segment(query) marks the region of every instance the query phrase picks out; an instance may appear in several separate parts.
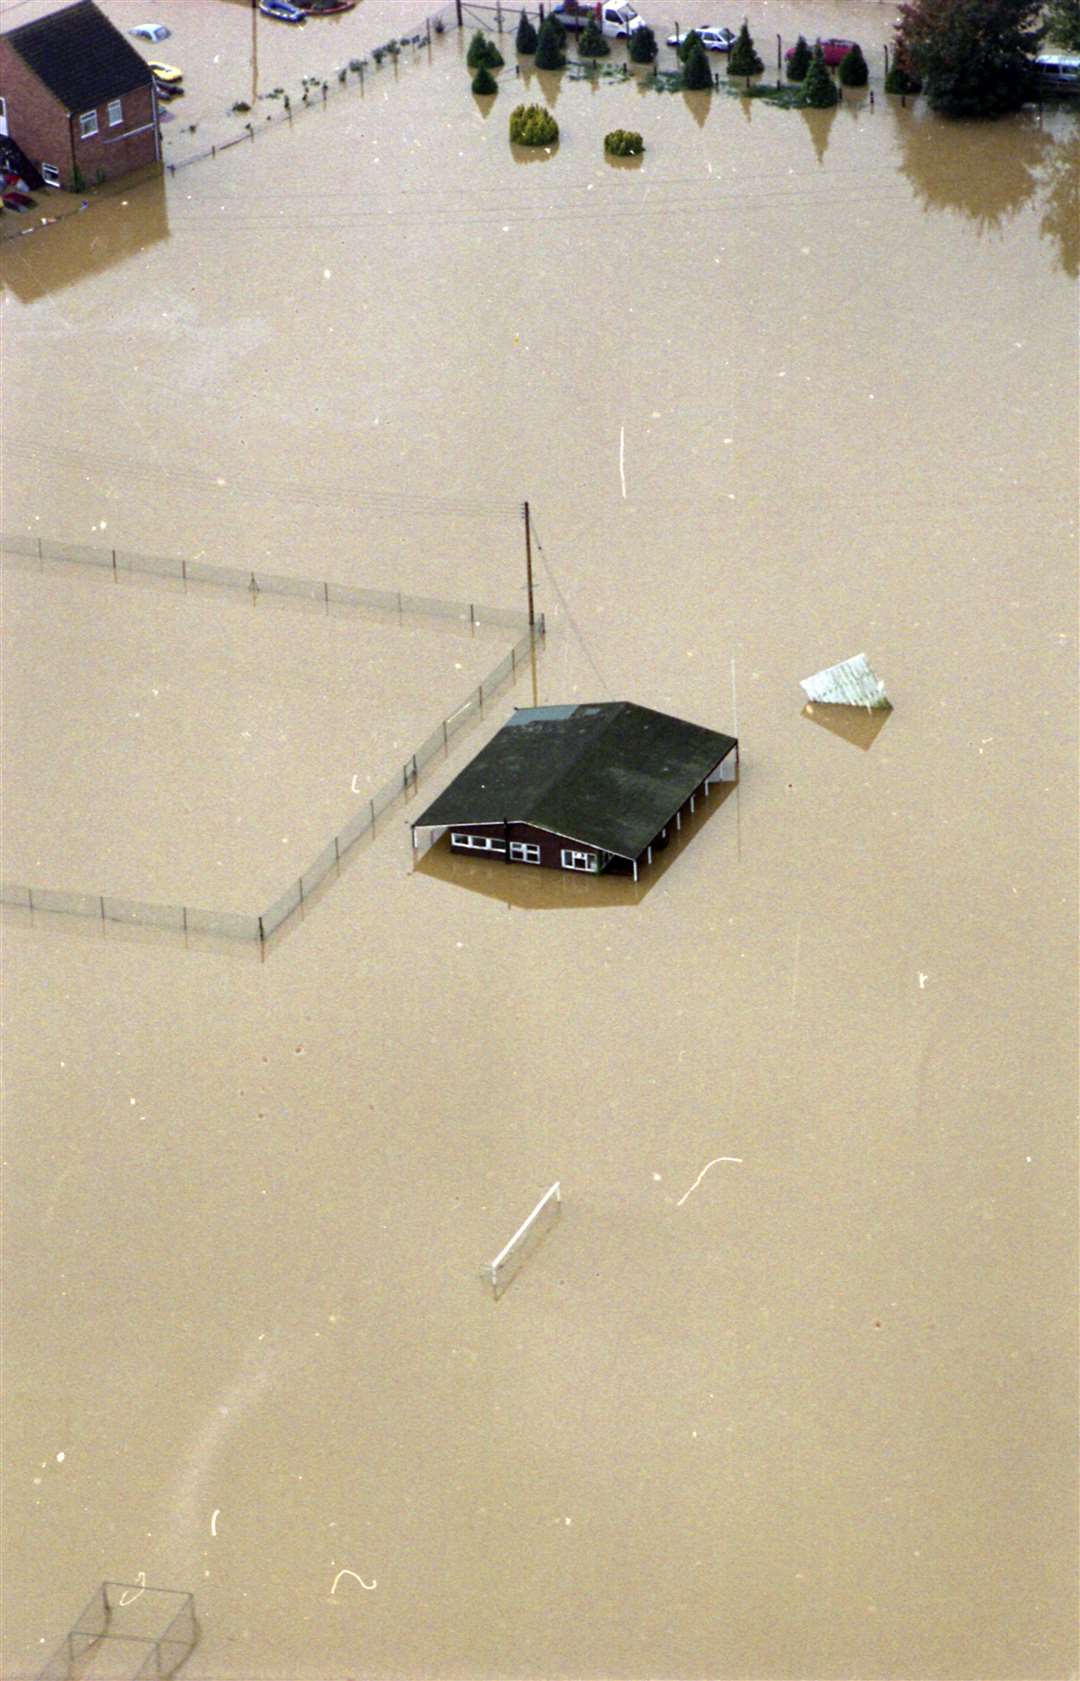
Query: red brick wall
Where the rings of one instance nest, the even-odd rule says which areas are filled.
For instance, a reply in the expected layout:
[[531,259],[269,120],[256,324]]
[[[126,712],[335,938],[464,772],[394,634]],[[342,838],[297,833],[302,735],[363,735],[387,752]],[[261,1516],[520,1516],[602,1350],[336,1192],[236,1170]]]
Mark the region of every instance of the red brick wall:
[[83,187],[93,186],[101,179],[111,179],[154,162],[158,155],[153,89],[145,85],[120,96],[124,118],[119,125],[109,128],[107,99],[97,107],[98,133],[84,140],[79,136],[79,112],[70,119],[60,103],[0,35],[0,91],[7,103],[8,132],[35,165],[50,164],[60,170],[61,184],[68,190],[76,190],[75,167],[80,171]]
[[108,125],[108,100],[97,107],[98,133],[86,139],[80,138],[78,115],[74,118],[74,139],[75,161],[87,186],[93,186],[100,179],[111,179],[154,162],[158,155],[152,89],[145,85],[121,96],[122,122],[114,127]]
[[33,163],[38,164],[43,160],[58,167],[65,186],[70,186],[73,162],[68,117],[59,102],[29,69],[4,38],[0,35],[0,93],[6,101],[8,133]]

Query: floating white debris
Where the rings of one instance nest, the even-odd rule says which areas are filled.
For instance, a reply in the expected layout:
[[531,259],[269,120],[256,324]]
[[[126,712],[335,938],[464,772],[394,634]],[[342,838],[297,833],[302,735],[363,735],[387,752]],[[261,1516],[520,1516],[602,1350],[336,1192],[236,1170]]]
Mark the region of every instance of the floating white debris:
[[848,660],[837,664],[801,681],[800,685],[811,702],[865,707],[869,710],[891,709],[891,703],[886,697],[883,683],[872,670],[865,654],[861,653]]

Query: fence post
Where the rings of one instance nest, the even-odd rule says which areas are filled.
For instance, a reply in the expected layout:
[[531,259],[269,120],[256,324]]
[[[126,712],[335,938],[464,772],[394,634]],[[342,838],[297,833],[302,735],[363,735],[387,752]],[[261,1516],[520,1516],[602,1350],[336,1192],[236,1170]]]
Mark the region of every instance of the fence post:
[[471,628],[475,628],[476,619],[475,612],[475,608],[474,604],[470,603],[470,624]]
[[370,815],[370,826],[374,827],[375,820],[374,803],[373,798],[369,799]]
[[445,718],[442,722],[442,728],[443,734],[444,748],[448,745],[448,734],[447,721]]
[[497,32],[501,35],[503,32],[503,20],[502,15],[501,0],[497,0],[496,7],[496,14]]
[[27,890],[28,896],[28,907],[32,912],[34,909],[32,894],[32,889],[28,886]]
[[257,919],[258,925],[258,932],[260,944],[264,943],[265,939],[263,916],[260,914]]
[[39,560],[43,560],[42,540],[38,536],[37,541],[38,556]]
[[463,29],[462,0],[455,0],[457,24],[459,29]]
[[335,856],[335,863],[340,861],[339,841],[337,834],[333,838],[334,842]]
[[104,923],[105,919],[104,895],[99,895],[99,899],[101,915],[101,919]]

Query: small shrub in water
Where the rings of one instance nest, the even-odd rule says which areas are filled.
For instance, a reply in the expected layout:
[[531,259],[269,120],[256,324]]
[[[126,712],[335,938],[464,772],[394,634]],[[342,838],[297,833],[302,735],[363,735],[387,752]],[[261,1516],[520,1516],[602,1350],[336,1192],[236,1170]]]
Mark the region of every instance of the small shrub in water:
[[243,100],[236,100],[231,107],[232,113],[246,113],[250,111],[251,107],[249,103]]
[[704,91],[713,87],[712,73],[704,47],[699,38],[692,47],[685,62],[683,73],[683,87],[690,91]]
[[562,44],[565,33],[560,25],[549,15],[544,21],[540,28],[535,56],[536,69],[555,70],[564,68],[566,61]]
[[509,121],[509,135],[511,142],[525,146],[548,146],[555,143],[559,136],[558,124],[551,112],[544,106],[534,104],[517,106],[511,114]]
[[811,60],[811,50],[804,36],[800,35],[790,57],[787,61],[786,73],[788,80],[795,82],[801,82],[805,79]]
[[764,68],[763,62],[757,53],[745,18],[738,36],[728,56],[727,67],[729,75],[748,77],[761,73]]
[[536,29],[528,17],[527,12],[523,7],[517,30],[515,41],[516,50],[523,54],[531,54],[535,52],[538,38]]
[[918,78],[899,65],[895,63],[890,68],[885,79],[885,91],[890,94],[909,95],[919,94],[922,85]]
[[628,55],[631,62],[638,64],[652,63],[657,57],[657,42],[653,30],[646,25],[630,31]]
[[610,46],[595,19],[590,19],[583,29],[579,38],[578,50],[581,59],[595,59],[610,54]]
[[803,84],[801,103],[810,108],[826,109],[836,105],[839,99],[839,94],[826,66],[820,42],[815,45],[808,71]]
[[622,157],[639,156],[644,150],[643,138],[639,132],[618,129],[605,134],[604,145],[605,152],[613,156]]
[[489,43],[482,31],[476,30],[470,42],[466,56],[466,64],[469,69],[475,71],[482,65],[487,63],[488,59]]
[[838,69],[838,78],[842,86],[853,88],[861,88],[867,86],[869,74],[867,64],[859,44],[854,44],[841,62]]
[[490,95],[497,93],[497,82],[491,70],[486,63],[481,63],[472,79],[471,90],[475,95]]

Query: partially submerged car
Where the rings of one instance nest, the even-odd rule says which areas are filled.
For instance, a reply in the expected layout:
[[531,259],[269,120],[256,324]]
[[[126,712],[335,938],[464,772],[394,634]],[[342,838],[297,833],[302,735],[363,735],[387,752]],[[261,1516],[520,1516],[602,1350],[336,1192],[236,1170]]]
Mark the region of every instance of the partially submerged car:
[[588,23],[595,23],[604,35],[616,38],[628,37],[632,31],[645,27],[645,21],[631,4],[625,3],[612,3],[608,0],[558,0],[551,8],[550,15],[570,31],[582,30]]
[[172,31],[166,26],[159,23],[137,25],[129,32],[134,36],[155,43],[168,39]]
[[157,83],[168,86],[175,86],[183,81],[183,71],[177,67],[155,61],[149,61],[149,67]]
[[306,20],[306,12],[285,0],[260,0],[259,9],[263,15],[293,24],[303,24]]
[[737,33],[723,26],[703,26],[667,36],[667,46],[680,47],[691,33],[700,37],[704,50],[725,53],[729,52],[737,39]]
[[[858,45],[855,41],[842,38],[827,37],[821,39],[816,43],[821,47],[825,64],[831,68],[837,68],[850,51]],[[785,60],[791,60],[794,55],[795,48],[789,48],[785,54]]]

